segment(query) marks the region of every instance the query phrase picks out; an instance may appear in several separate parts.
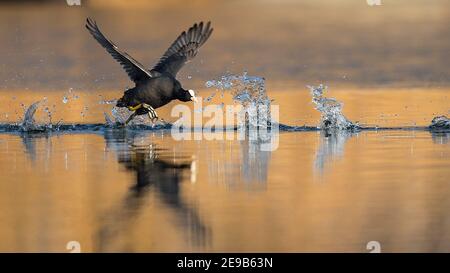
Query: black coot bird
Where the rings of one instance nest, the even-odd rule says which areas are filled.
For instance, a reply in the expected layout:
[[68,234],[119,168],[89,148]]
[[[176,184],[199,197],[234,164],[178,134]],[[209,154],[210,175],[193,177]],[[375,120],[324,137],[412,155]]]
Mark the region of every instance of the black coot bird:
[[137,115],[148,114],[153,123],[158,119],[155,109],[167,104],[171,101],[177,99],[181,101],[198,101],[193,90],[186,90],[182,88],[181,84],[176,78],[176,74],[185,64],[196,56],[200,47],[207,41],[213,30],[210,26],[210,21],[205,25],[201,22],[192,26],[188,31],[183,31],[167,50],[156,65],[149,70],[125,52],[120,50],[115,44],[104,36],[93,19],[87,18],[87,22],[86,27],[92,35],[112,56],[124,68],[131,80],[135,82],[135,87],[125,91],[123,97],[117,101],[117,107],[125,107],[134,112],[128,119],[125,124],[132,120]]

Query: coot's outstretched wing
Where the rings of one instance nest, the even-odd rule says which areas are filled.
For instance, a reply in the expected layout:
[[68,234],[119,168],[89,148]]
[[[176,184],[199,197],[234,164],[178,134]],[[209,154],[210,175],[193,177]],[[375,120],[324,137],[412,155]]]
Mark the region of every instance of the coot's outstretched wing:
[[120,50],[115,44],[104,36],[98,27],[95,21],[87,17],[86,27],[92,35],[107,51],[114,59],[118,61],[125,70],[130,78],[132,80],[136,83],[143,80],[147,79],[151,76],[150,72],[145,69],[144,66],[137,61],[125,52]]
[[206,25],[206,27],[202,21],[201,23],[193,25],[187,32],[183,31],[167,50],[161,58],[157,64],[152,70],[161,73],[169,73],[175,77],[178,71],[182,68],[185,63],[194,58],[197,54],[200,47],[207,41],[211,34],[213,30],[210,26],[210,21]]

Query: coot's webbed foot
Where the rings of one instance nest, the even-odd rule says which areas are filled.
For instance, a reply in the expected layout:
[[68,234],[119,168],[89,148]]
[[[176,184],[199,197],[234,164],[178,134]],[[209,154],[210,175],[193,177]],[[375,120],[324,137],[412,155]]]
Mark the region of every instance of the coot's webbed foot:
[[147,104],[143,103],[142,106],[144,108],[148,110],[148,114],[150,119],[152,123],[155,123],[159,118],[154,108]]
[[143,114],[147,113],[152,123],[155,123],[159,118],[154,108],[151,106],[145,103],[142,103],[135,106],[130,106],[127,108],[131,111],[134,111],[130,116],[125,123],[126,126],[135,116],[139,114]]

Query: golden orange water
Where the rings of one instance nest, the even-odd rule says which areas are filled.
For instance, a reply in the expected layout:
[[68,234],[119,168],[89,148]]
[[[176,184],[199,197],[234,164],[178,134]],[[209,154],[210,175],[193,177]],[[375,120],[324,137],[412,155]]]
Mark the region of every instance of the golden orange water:
[[337,139],[314,132],[281,134],[279,148],[272,153],[258,151],[258,144],[245,141],[175,142],[169,136],[156,133],[127,134],[113,138],[100,134],[64,135],[38,138],[2,134],[0,138],[1,184],[1,223],[0,227],[1,251],[50,251],[65,252],[66,243],[73,240],[80,241],[83,251],[343,251],[365,252],[366,242],[374,240],[381,242],[384,251],[447,251],[450,240],[448,233],[449,155],[449,135],[434,135],[427,132],[386,131],[382,132],[365,132]]

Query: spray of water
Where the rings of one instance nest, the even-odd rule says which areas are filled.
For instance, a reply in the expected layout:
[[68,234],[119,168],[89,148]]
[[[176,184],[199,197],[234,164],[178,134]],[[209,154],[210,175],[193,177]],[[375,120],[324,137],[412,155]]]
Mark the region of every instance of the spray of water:
[[[227,91],[231,93],[234,101],[242,105],[243,106],[240,115],[241,116],[245,117],[246,124],[253,127],[270,127],[270,109],[271,101],[266,93],[265,80],[264,78],[253,76],[249,76],[245,71],[242,75],[230,75],[222,76],[220,79],[207,81],[205,85],[208,88],[215,88],[216,92],[220,91],[222,96]],[[205,100],[209,102],[217,93],[213,93]]]
[[343,104],[335,99],[325,97],[324,94],[328,87],[321,84],[316,87],[312,86],[308,86],[309,89],[312,96],[312,101],[315,105],[315,109],[321,113],[321,119],[319,124],[319,128],[325,130],[356,130],[361,129],[358,123],[354,123],[349,120],[342,114],[342,110]]
[[433,130],[449,130],[450,128],[450,120],[448,117],[444,116],[438,116],[434,118],[433,119],[429,128]]
[[[111,109],[112,117],[116,124],[123,124],[133,112],[127,109],[128,108],[113,106],[112,111]],[[148,117],[148,115],[140,115],[133,118],[133,119],[130,123],[130,125],[147,125],[151,123]]]
[[[47,103],[45,97],[44,100],[35,102],[28,107],[25,111],[24,117],[21,123],[17,124],[10,129],[14,129],[14,127],[17,127],[17,130],[27,132],[41,132],[50,130],[54,129],[58,129],[60,122],[56,123],[54,127],[52,120],[52,111],[49,106],[44,105]],[[48,118],[47,122],[41,123],[37,123],[35,119],[35,114],[39,106],[43,106],[43,111],[47,113],[47,118]],[[55,107],[53,106],[53,112]]]
[[23,131],[39,131],[44,129],[44,127],[37,124],[34,118],[34,116],[38,107],[41,102],[39,101],[30,105],[25,112],[24,118],[20,126],[21,127]]
[[[222,98],[226,91],[233,96],[233,100],[243,106],[239,117],[246,117],[245,121],[247,126],[262,127],[270,127],[270,111],[271,101],[266,92],[265,81],[263,77],[250,76],[245,72],[241,75],[227,75],[215,80],[206,81],[206,87],[216,89],[211,95],[203,100],[209,102],[219,93]],[[104,112],[105,124],[64,124],[60,121],[53,125],[52,115],[56,110],[55,105],[51,106],[47,105],[47,97],[28,106],[21,104],[24,114],[21,122],[9,124],[0,124],[0,131],[19,131],[34,132],[51,131],[96,130],[110,128],[123,128],[123,124],[132,113],[132,112],[125,108],[112,107],[111,114]],[[322,84],[316,87],[309,86],[315,108],[322,114],[318,127],[279,125],[279,131],[308,131],[320,129],[327,130],[357,131],[371,128],[362,128],[358,123],[348,120],[342,113],[343,104],[335,99],[326,97],[325,93],[328,88]],[[171,128],[171,124],[165,123],[149,126],[149,121],[146,114],[135,118],[130,125],[131,129],[154,130]],[[429,126],[417,128],[433,131],[443,131],[448,132],[450,128],[450,119],[445,116],[436,116]],[[47,120],[41,123],[35,122],[35,113],[39,107],[46,113]],[[64,105],[79,97],[70,89],[62,98]],[[115,104],[116,100],[102,100],[97,103],[109,105]],[[85,106],[82,113],[87,112],[88,108]],[[224,108],[224,104],[222,103],[217,107]],[[384,129],[377,127],[378,131]]]

